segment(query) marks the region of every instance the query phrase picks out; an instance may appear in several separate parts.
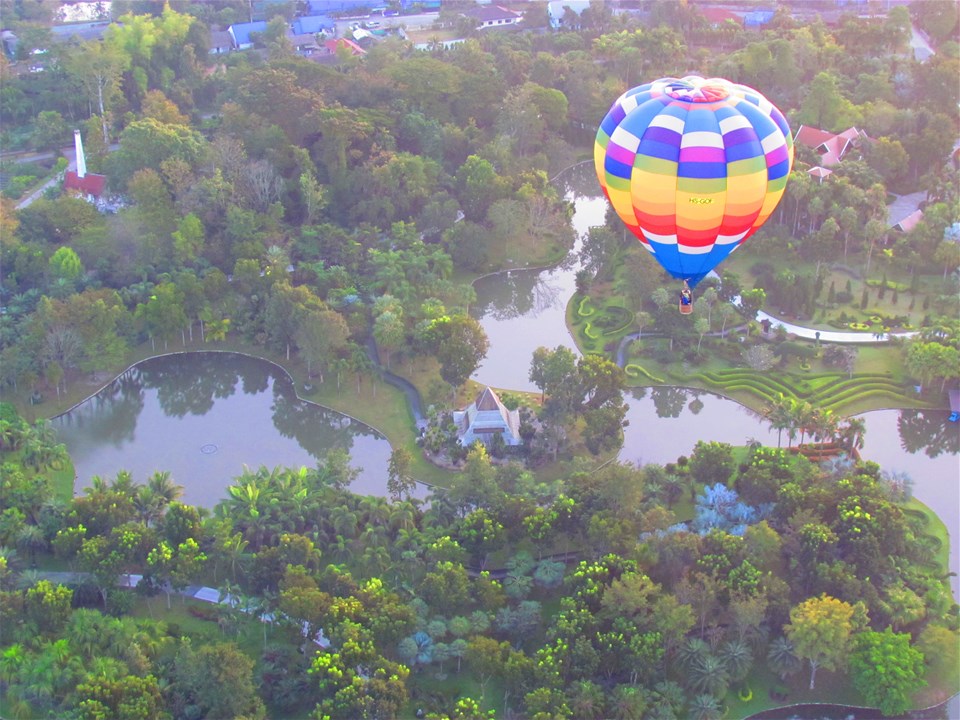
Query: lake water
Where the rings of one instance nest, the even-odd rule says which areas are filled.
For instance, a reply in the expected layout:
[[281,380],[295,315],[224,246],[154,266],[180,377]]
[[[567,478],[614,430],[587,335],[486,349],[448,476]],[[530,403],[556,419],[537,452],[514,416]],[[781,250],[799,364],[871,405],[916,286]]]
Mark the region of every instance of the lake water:
[[[575,275],[580,266],[577,256],[587,230],[604,223],[607,204],[600,191],[591,162],[585,163],[562,173],[565,197],[574,203],[573,223],[578,237],[573,251],[562,265],[542,271],[513,271],[485,277],[475,283],[478,299],[473,311],[491,340],[487,357],[472,378],[478,382],[508,389],[539,391],[529,379],[530,358],[537,347],[555,348],[560,345],[576,350],[565,322],[566,305],[575,290]],[[738,403],[705,391],[673,387],[634,389],[625,394],[628,424],[619,460],[641,464],[674,462],[679,455],[689,456],[698,440],[714,440],[740,446],[752,440],[776,446],[777,436],[762,417]],[[960,576],[960,424],[947,422],[947,412],[882,410],[863,414],[867,429],[862,457],[879,463],[885,471],[905,472],[914,480],[914,495],[937,512],[949,529],[951,545],[950,568]],[[955,575],[951,580],[955,597],[960,597],[960,580]]]
[[602,224],[607,202],[599,193],[592,163],[584,163],[564,172],[564,197],[576,206],[572,220],[577,240],[567,259],[558,266],[544,270],[513,270],[484,277],[473,283],[478,299],[470,311],[484,329],[490,342],[488,354],[471,378],[478,382],[499,388],[528,391],[538,391],[529,378],[530,362],[534,351],[539,347],[555,348],[561,345],[580,355],[566,327],[565,315],[567,302],[575,290],[575,276],[580,267],[579,254],[584,236],[591,226]]
[[[353,465],[363,469],[351,489],[362,494],[386,495],[386,470],[391,448],[384,437],[364,424],[296,397],[292,382],[280,368],[264,361],[229,353],[187,353],[156,358],[137,365],[92,398],[54,421],[78,471],[77,489],[88,486],[93,475],[111,478],[121,469],[130,470],[138,483],[157,470],[169,470],[176,482],[185,486],[185,502],[212,508],[225,494],[225,488],[244,468],[313,465],[328,449],[347,448]],[[490,352],[473,379],[498,387],[520,390],[537,390],[528,379],[530,358],[537,346],[576,348],[565,326],[565,306],[573,292],[577,261],[573,259],[550,270],[503,273],[477,281],[477,316],[491,340]],[[740,446],[752,440],[775,446],[777,436],[762,417],[733,401],[705,391],[665,387],[627,391],[628,425],[619,459],[640,464],[674,462],[679,455],[690,455],[697,440],[715,440]],[[878,462],[887,471],[905,472],[914,480],[914,495],[937,512],[951,532],[951,569],[960,574],[960,426],[946,421],[946,412],[883,410],[863,414],[866,424],[864,458]],[[574,224],[579,235],[604,221],[605,201],[599,196],[591,164],[584,164],[567,174],[566,197],[575,203]],[[955,596],[959,597],[957,576],[952,579]]]
[[350,488],[360,494],[386,495],[387,467],[391,450],[386,438],[362,422],[297,398],[291,378],[280,368],[265,361],[234,353],[182,353],[150,359],[134,366],[97,394],[51,422],[69,451],[77,469],[76,493],[89,485],[93,475],[112,480],[121,469],[131,472],[135,482],[144,483],[154,471],[169,471],[174,481],[184,487],[184,503],[210,508],[226,495],[225,488],[248,467],[254,471],[260,466],[314,467],[327,451],[338,447],[349,451],[352,465],[361,472]]

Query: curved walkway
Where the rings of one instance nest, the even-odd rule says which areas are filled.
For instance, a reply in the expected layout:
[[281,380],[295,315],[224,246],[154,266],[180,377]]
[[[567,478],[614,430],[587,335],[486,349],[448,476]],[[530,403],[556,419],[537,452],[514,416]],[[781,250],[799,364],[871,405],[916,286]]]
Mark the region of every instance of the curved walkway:
[[757,321],[767,320],[771,323],[771,327],[775,328],[779,325],[783,326],[786,331],[804,339],[817,340],[824,342],[865,344],[886,342],[892,338],[909,338],[916,335],[916,331],[877,334],[868,332],[853,332],[818,330],[795,325],[761,311],[756,316]]

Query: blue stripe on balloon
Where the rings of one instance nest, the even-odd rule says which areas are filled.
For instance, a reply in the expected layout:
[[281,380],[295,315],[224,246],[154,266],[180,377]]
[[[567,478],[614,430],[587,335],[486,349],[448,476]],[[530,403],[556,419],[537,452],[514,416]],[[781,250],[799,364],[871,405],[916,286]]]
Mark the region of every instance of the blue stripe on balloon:
[[626,179],[630,179],[632,172],[632,166],[621,162],[606,154],[604,162],[604,170],[611,175]]
[[679,161],[680,148],[679,143],[673,144],[644,139],[640,144],[637,154],[670,161],[675,162]]
[[695,104],[692,109],[687,113],[686,122],[684,128],[684,133],[695,132],[710,132],[719,134],[719,129],[715,114],[711,109],[698,108]]
[[743,142],[730,146],[725,147],[727,163],[747,159],[757,158],[764,155],[763,149],[759,141],[753,140],[754,141]]
[[789,158],[782,161],[768,168],[768,180],[773,180],[781,178],[788,174],[790,166]]
[[678,170],[677,174],[679,178],[691,178],[706,179],[725,178],[727,175],[727,167],[725,162],[680,162],[678,166]]

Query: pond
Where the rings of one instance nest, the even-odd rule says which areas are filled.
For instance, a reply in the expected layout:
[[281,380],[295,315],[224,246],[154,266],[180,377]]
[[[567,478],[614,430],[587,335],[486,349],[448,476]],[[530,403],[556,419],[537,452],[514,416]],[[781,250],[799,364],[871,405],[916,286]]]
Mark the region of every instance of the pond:
[[352,466],[361,470],[351,489],[360,494],[386,495],[387,466],[391,450],[388,440],[372,428],[349,417],[298,398],[292,380],[281,368],[263,360],[234,353],[193,352],[154,357],[129,369],[100,392],[52,421],[74,462],[77,474],[75,493],[90,485],[93,475],[112,480],[121,469],[132,473],[134,481],[143,484],[154,471],[169,471],[174,481],[184,487],[184,503],[211,508],[227,494],[225,488],[248,467],[254,471],[260,466],[314,467],[327,451],[338,448],[349,451]]
[[607,202],[599,191],[592,163],[583,163],[563,172],[564,197],[574,204],[573,224],[576,235],[575,245],[564,261],[555,267],[542,270],[511,270],[484,277],[473,283],[478,299],[470,311],[487,333],[490,346],[486,357],[471,378],[480,383],[510,390],[537,391],[536,387],[529,379],[530,360],[537,347],[555,348],[562,345],[580,355],[566,327],[566,304],[575,291],[575,274],[580,269],[579,254],[584,236],[592,225],[602,225]]
[[[681,454],[689,457],[698,440],[712,440],[738,446],[755,440],[767,446],[777,446],[777,434],[762,416],[736,402],[706,391],[676,387],[633,388],[624,395],[628,408],[624,440],[618,459],[640,465],[673,463]],[[865,433],[861,457],[878,463],[885,472],[904,473],[913,481],[912,494],[936,512],[950,532],[950,568],[960,575],[960,466],[957,461],[960,450],[960,426],[948,422],[946,411],[886,409],[864,413]],[[954,596],[960,598],[960,582],[955,574],[951,579]]]
[[[588,228],[604,224],[607,204],[601,193],[591,161],[566,170],[556,182],[563,187],[564,196],[574,204],[573,224],[577,234],[576,246],[565,261],[553,269],[503,272],[476,281],[478,301],[472,310],[491,340],[487,357],[472,378],[479,382],[506,389],[538,391],[529,378],[530,359],[535,348],[565,346],[577,351],[565,322],[565,307],[575,289],[575,275],[580,266],[578,254]],[[777,436],[762,417],[736,402],[705,391],[673,387],[639,388],[625,393],[628,424],[619,460],[642,464],[674,462],[679,455],[690,455],[697,440],[714,440],[741,446],[753,439],[767,445],[777,445]],[[878,462],[885,471],[902,472],[912,477],[914,495],[937,512],[950,531],[951,551],[950,568],[960,575],[960,426],[947,422],[947,412],[884,410],[863,414],[866,426],[864,458]],[[960,597],[958,577],[951,578],[955,597]]]

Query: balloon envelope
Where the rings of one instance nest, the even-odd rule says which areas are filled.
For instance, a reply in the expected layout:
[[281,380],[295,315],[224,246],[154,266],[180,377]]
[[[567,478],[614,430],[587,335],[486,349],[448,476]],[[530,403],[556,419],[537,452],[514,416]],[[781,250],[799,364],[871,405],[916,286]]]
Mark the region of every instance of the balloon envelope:
[[665,78],[631,89],[618,98],[600,125],[594,147],[595,166],[600,184],[619,217],[671,275],[694,286],[765,222],[781,199],[793,163],[793,144],[788,124],[780,111],[755,90],[723,79],[688,76],[681,79]]

